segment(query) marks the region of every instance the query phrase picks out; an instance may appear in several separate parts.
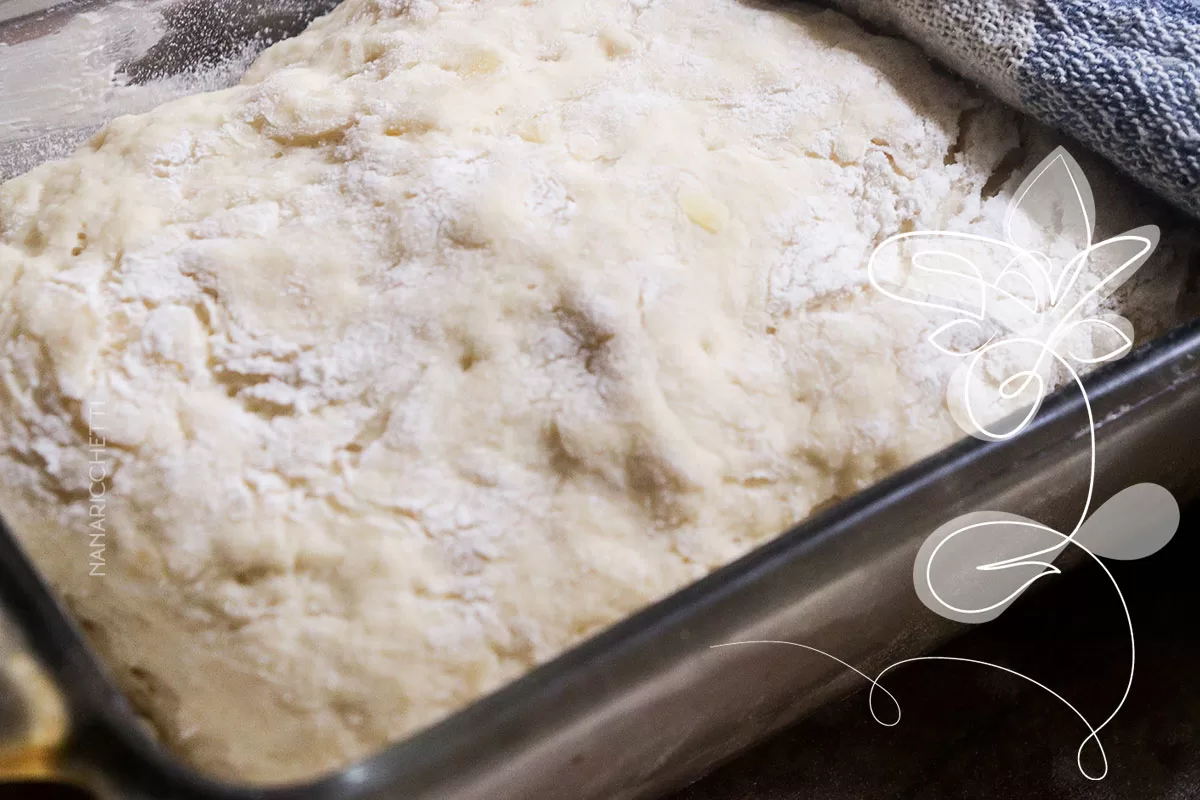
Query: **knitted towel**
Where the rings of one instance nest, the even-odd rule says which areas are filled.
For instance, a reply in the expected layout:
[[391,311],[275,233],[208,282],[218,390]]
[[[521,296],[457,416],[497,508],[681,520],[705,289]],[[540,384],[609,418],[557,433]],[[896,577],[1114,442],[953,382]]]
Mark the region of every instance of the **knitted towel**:
[[1200,0],[832,0],[832,5],[900,32],[962,75],[976,81],[1017,108],[1089,146],[1141,182],[1196,217],[1200,217]]

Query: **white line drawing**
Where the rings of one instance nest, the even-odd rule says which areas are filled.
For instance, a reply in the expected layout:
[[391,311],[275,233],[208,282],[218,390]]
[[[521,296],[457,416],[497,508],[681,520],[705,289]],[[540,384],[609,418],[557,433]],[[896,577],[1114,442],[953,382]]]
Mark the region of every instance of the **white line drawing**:
[[[914,588],[926,607],[955,622],[982,623],[996,618],[1036,581],[1061,572],[1051,562],[1069,546],[1078,547],[1105,572],[1121,604],[1129,639],[1129,672],[1122,696],[1107,718],[1096,724],[1054,689],[1006,666],[978,660],[937,656],[909,658],[889,665],[872,678],[833,655],[805,645],[773,641],[735,642],[714,646],[787,645],[812,651],[838,662],[870,682],[868,702],[873,719],[889,727],[899,724],[901,710],[896,698],[879,683],[886,674],[903,665],[925,661],[956,661],[999,670],[1035,685],[1068,707],[1089,730],[1075,754],[1082,776],[1097,782],[1108,775],[1108,759],[1098,735],[1124,707],[1134,680],[1137,646],[1131,616],[1119,585],[1102,559],[1133,560],[1158,552],[1172,538],[1179,524],[1179,506],[1169,491],[1155,484],[1138,484],[1121,491],[1092,513],[1096,473],[1095,419],[1078,369],[1118,359],[1133,349],[1133,327],[1125,318],[1100,312],[1100,303],[1144,264],[1159,243],[1159,228],[1147,226],[1095,243],[1095,204],[1085,175],[1073,157],[1061,146],[1040,163],[1020,186],[1006,214],[1003,240],[952,232],[907,232],[888,238],[873,253],[867,267],[872,286],[892,299],[924,308],[941,319],[927,340],[941,352],[963,360],[947,387],[947,406],[962,429],[976,438],[995,441],[1016,437],[1030,424],[1056,375],[1075,385],[1082,394],[1088,422],[1089,474],[1085,502],[1074,528],[1067,534],[1019,515],[993,511],[971,512],[945,523],[927,538],[914,562]],[[875,710],[876,690],[883,691],[896,707],[895,722],[884,722]],[[1092,772],[1084,765],[1084,751],[1094,742],[1101,769]]]

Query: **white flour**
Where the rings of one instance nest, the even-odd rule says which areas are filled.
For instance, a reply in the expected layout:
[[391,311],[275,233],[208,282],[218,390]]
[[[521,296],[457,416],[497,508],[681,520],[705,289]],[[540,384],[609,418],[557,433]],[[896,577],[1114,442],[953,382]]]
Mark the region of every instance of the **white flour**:
[[119,70],[143,55],[164,36],[163,10],[180,5],[180,0],[128,1],[108,3],[85,13],[53,16],[42,22],[0,25],[0,180],[17,175],[46,160],[66,156],[101,125],[118,116],[144,112],[174,98],[229,86],[237,81],[261,47],[250,42],[241,53],[213,64],[137,85]]

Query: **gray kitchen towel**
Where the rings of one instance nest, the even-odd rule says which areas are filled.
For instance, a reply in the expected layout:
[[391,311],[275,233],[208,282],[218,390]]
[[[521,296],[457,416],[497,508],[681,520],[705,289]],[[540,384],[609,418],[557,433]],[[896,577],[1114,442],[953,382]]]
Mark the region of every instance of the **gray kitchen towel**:
[[1091,147],[1142,183],[1200,219],[1200,0],[832,0],[832,5],[895,30],[922,46],[952,69],[982,85],[1018,109]]

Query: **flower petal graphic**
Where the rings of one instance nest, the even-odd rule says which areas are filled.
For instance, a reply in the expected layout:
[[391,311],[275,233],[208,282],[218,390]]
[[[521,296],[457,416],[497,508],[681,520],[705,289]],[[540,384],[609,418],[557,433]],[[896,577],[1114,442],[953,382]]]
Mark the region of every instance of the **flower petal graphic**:
[[1117,315],[1106,315],[1078,320],[1063,327],[1058,335],[1059,353],[1081,364],[1092,365],[1120,358],[1132,349],[1134,342],[1133,326],[1128,320]]
[[1043,525],[1021,516],[1004,512],[985,511],[965,514],[939,527],[924,542],[914,563],[914,587],[920,599],[931,610],[947,619],[974,624],[994,620],[1034,582],[1059,571],[1049,563],[1065,538]]
[[[874,288],[891,298],[907,303],[981,321],[988,317],[1007,327],[1026,324],[1026,317],[1036,316],[1027,308],[1031,291],[1013,284],[1020,302],[1013,302],[1008,293],[995,287],[996,279],[1007,271],[1030,271],[1020,263],[1029,260],[1028,256],[1004,241],[968,234],[945,232],[911,232],[890,237],[875,249],[867,265],[869,280]],[[1020,317],[1014,324],[1007,319],[1017,312]],[[1032,269],[1036,279],[1039,269]]]
[[1050,305],[1056,305],[1067,287],[1066,267],[1075,255],[1089,249],[1093,240],[1095,225],[1095,202],[1090,186],[1080,166],[1065,148],[1058,147],[1034,169],[1017,190],[1005,220],[1005,237],[1015,247],[1024,251],[1041,254],[1049,265],[1044,276],[1044,293]]
[[1154,554],[1166,546],[1176,533],[1180,520],[1179,504],[1169,490],[1157,484],[1143,483],[1130,486],[1113,496],[1088,518],[1075,537],[1079,544],[1101,557],[1116,560],[1136,560]]
[[1097,243],[1077,255],[1068,266],[1069,284],[1058,300],[1064,321],[1079,313],[1089,314],[1107,297],[1135,274],[1157,248],[1161,234],[1158,226],[1151,225],[1140,227]]

